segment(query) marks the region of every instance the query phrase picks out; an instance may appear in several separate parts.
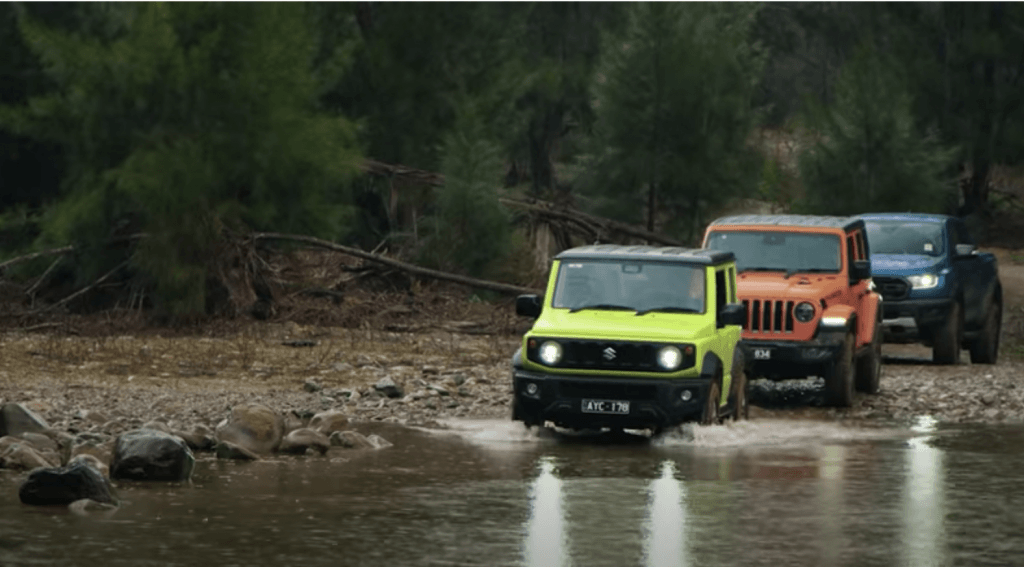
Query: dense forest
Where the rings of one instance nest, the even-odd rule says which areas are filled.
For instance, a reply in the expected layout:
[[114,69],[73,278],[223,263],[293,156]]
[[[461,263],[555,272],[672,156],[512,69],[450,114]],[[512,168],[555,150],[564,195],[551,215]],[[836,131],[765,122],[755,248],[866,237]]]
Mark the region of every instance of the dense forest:
[[[1024,4],[1013,3],[0,3],[0,265],[5,279],[62,278],[79,286],[109,276],[145,294],[152,309],[177,316],[215,311],[214,285],[247,261],[252,233],[269,232],[307,235],[450,272],[516,283],[538,262],[522,261],[581,240],[628,238],[651,233],[692,245],[713,216],[744,203],[801,213],[842,214],[887,210],[945,212],[982,220],[1021,201],[1011,188],[1024,154]],[[68,253],[5,266],[3,261],[54,248]],[[539,217],[564,219],[538,231]],[[634,229],[623,236],[605,229],[616,226]]]

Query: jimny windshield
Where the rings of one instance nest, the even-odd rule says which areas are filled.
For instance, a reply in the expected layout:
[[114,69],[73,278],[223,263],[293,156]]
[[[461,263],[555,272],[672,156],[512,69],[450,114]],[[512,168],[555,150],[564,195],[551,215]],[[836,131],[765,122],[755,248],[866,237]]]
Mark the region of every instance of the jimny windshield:
[[636,261],[594,260],[565,260],[560,265],[552,305],[557,308],[637,311],[638,315],[653,311],[660,311],[680,313],[705,313],[705,267],[673,263]]
[[808,272],[813,273],[838,273],[841,267],[839,237],[833,234],[820,234],[774,231],[719,231],[710,233],[706,245],[708,249],[730,251],[736,256],[737,271],[741,272],[748,271],[776,271],[790,273]]

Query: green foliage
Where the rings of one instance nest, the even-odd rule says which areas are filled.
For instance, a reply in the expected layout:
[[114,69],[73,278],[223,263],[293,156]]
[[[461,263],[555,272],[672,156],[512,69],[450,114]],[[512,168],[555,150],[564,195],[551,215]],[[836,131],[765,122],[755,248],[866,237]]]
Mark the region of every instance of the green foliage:
[[691,239],[700,231],[708,211],[732,197],[754,192],[758,171],[757,155],[747,142],[757,118],[751,103],[762,60],[755,45],[750,42],[749,31],[757,7],[745,4],[636,3],[628,6],[629,20],[624,36],[611,38],[596,80],[596,149],[591,159],[590,191],[604,200],[603,213],[636,223],[644,212],[639,203],[648,202],[646,214],[649,229],[659,228]]
[[817,109],[810,121],[819,136],[817,142],[801,154],[801,172],[807,195],[800,206],[803,212],[844,215],[875,211],[906,211],[939,212],[948,206],[950,192],[954,189],[950,173],[954,152],[941,146],[933,134],[922,134],[916,126],[912,109],[912,100],[903,79],[903,71],[897,63],[865,47],[844,68],[835,87],[835,102],[831,107]]
[[57,142],[65,148],[69,162],[63,186],[64,198],[47,213],[41,243],[77,243],[92,251],[90,268],[82,277],[92,277],[112,263],[99,245],[112,236],[140,230],[149,236],[133,255],[134,266],[156,281],[158,296],[172,314],[187,314],[203,310],[207,274],[216,258],[214,252],[225,229],[276,229],[335,236],[342,230],[349,210],[345,188],[358,156],[354,129],[343,117],[327,115],[316,108],[321,85],[310,67],[317,45],[302,4],[176,4],[146,3],[122,5],[123,30],[108,37],[60,31],[23,16],[20,23],[24,38],[39,58],[56,89],[30,99],[26,106],[0,109],[0,125],[33,138]]
[[502,163],[498,146],[489,140],[479,118],[474,115],[469,107],[452,132],[446,136],[443,148],[442,172],[445,176],[445,184],[437,191],[436,212],[431,221],[432,233],[427,245],[428,262],[442,269],[460,271],[476,277],[491,275],[502,263],[510,249],[511,228],[508,214],[498,200],[496,189],[499,185]]

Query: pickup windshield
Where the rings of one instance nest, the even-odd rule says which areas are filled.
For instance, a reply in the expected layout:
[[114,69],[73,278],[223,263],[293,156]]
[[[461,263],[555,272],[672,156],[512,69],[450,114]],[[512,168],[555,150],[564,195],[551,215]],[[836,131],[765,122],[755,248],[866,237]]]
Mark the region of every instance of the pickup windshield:
[[942,225],[936,222],[893,221],[882,221],[870,220],[865,222],[871,254],[888,254],[940,256],[944,252]]
[[555,308],[567,308],[574,312],[585,310],[623,310],[641,313],[660,311],[676,313],[705,313],[705,267],[684,264],[648,261],[588,260],[565,260],[560,263],[552,304]]
[[706,244],[707,249],[730,251],[735,255],[738,272],[757,271],[783,272],[789,275],[805,272],[810,273],[838,273],[841,268],[839,236],[832,234],[819,234],[773,231],[717,231],[709,234]]

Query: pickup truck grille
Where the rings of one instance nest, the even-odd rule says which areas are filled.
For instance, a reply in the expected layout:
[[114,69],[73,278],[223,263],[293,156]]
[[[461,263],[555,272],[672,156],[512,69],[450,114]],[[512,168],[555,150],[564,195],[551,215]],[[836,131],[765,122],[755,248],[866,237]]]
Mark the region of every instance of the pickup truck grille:
[[747,312],[747,321],[743,328],[744,331],[755,333],[792,333],[794,329],[794,318],[793,314],[795,301],[771,300],[753,299],[751,300],[742,300]]
[[898,300],[906,298],[909,292],[910,287],[906,281],[900,278],[890,277],[875,277],[873,280],[877,291],[882,295],[883,299],[889,301],[894,300]]

